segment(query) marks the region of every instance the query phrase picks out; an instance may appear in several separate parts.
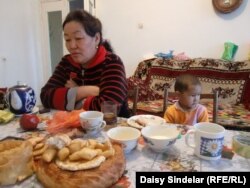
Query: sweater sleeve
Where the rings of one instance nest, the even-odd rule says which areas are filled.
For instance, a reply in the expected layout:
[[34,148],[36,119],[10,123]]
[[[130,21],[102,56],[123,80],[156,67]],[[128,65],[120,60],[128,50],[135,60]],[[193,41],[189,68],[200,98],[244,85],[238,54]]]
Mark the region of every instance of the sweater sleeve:
[[107,57],[103,63],[102,66],[102,71],[100,77],[100,83],[98,84],[100,88],[100,91],[99,96],[91,97],[92,98],[87,98],[84,105],[84,109],[93,110],[100,110],[102,101],[114,101],[119,107],[123,106],[125,100],[126,102],[127,98],[127,94],[128,90],[126,77],[124,65],[119,57],[115,55],[112,55],[112,57]]
[[164,119],[165,119],[167,123],[175,123],[175,120],[174,115],[175,117],[174,112],[174,105],[170,105],[172,106],[168,107],[164,114]]
[[[74,88],[69,89],[64,86],[66,82],[69,78],[70,70],[68,67],[70,66],[70,63],[64,60],[62,60],[56,67],[54,72],[45,85],[42,87],[40,95],[41,101],[44,107],[48,108],[52,108],[60,110],[73,110],[71,109],[66,109],[68,108],[72,108],[72,104],[75,104],[75,93]],[[71,97],[68,97],[68,93],[69,93]],[[67,100],[70,98],[70,101]]]

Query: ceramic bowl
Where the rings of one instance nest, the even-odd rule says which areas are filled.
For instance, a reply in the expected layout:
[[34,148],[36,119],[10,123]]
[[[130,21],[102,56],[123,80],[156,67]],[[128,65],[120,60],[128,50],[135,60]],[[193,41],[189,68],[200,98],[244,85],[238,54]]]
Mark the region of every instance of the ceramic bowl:
[[157,152],[162,152],[166,151],[169,147],[170,146],[174,144],[180,133],[179,132],[176,127],[169,126],[165,125],[151,125],[144,127],[141,131],[141,133],[144,139],[147,146],[153,150]]
[[111,129],[106,133],[111,141],[114,141],[123,144],[124,148],[124,152],[127,153],[128,153],[132,150],[137,146],[137,142],[141,134],[139,130],[135,128],[129,127],[116,127]]

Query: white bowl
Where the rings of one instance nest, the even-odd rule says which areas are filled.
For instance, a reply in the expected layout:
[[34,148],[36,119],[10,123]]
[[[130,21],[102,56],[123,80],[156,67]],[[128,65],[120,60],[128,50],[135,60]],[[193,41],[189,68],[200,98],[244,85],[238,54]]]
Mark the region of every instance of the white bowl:
[[157,152],[162,152],[166,151],[169,147],[170,146],[174,144],[179,135],[179,132],[176,127],[174,127],[166,125],[151,125],[144,127],[141,131],[141,133],[145,141],[146,145],[148,145],[148,147]]
[[139,130],[135,128],[129,127],[116,127],[109,130],[108,130],[107,134],[109,138],[113,141],[120,143],[124,145],[124,152],[127,153],[128,153],[137,146],[137,141],[141,134]]

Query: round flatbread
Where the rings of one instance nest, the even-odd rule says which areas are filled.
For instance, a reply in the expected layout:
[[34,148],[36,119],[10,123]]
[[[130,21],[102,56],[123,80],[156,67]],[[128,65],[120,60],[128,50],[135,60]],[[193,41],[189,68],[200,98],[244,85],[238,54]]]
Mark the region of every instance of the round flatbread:
[[55,162],[47,163],[42,160],[37,161],[35,165],[36,169],[36,173],[38,180],[42,183],[44,187],[51,188],[86,188],[94,187],[97,188],[106,188],[111,186],[118,181],[124,172],[125,168],[125,158],[122,146],[118,144],[113,144],[113,148],[115,149],[115,155],[106,159],[99,167],[94,168],[86,170],[72,171],[60,169]]

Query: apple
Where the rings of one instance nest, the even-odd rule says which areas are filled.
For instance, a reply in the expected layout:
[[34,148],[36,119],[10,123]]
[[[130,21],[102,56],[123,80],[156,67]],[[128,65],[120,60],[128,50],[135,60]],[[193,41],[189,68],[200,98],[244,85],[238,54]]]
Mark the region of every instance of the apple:
[[38,125],[40,122],[40,120],[37,115],[33,114],[25,114],[21,116],[20,119],[20,127],[25,130],[32,130],[36,129]]

